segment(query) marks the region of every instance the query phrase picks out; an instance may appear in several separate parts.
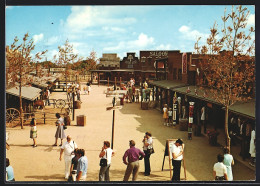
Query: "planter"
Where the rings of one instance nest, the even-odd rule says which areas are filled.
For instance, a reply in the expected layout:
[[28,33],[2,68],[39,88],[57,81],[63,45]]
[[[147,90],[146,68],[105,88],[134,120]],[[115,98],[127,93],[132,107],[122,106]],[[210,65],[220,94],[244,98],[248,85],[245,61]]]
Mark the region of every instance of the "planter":
[[207,132],[209,139],[209,144],[213,146],[217,146],[218,145],[217,140],[217,136],[220,134],[216,131],[215,130],[211,131],[207,131]]

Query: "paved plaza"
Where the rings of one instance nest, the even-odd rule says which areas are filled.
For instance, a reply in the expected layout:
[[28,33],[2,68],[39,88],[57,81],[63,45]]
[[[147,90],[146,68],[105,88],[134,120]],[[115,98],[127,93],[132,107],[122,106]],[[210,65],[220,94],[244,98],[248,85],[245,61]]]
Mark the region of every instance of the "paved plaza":
[[[178,127],[168,127],[163,125],[163,120],[162,115],[157,109],[149,110],[142,110],[139,103],[125,103],[122,109],[115,111],[115,124],[114,147],[115,155],[112,159],[110,171],[110,177],[111,181],[122,181],[123,179],[126,167],[122,160],[123,154],[129,147],[129,140],[134,140],[136,143],[136,147],[142,149],[142,140],[145,132],[150,131],[154,140],[154,144],[155,154],[151,155],[151,176],[144,176],[144,162],[140,160],[140,165],[138,181],[170,181],[169,160],[167,155],[164,164],[164,169],[162,172],[162,167],[166,140],[171,139],[182,138],[185,144],[185,159],[187,178],[188,181],[209,181],[213,180],[213,166],[217,161],[216,157],[218,153],[222,153],[221,147],[214,147],[209,145],[208,138],[204,136],[193,136],[193,140],[187,140],[187,131],[180,131]],[[10,158],[10,163],[13,167],[16,181],[66,181],[64,178],[64,161],[59,161],[60,146],[54,147],[53,145],[55,140],[54,136],[56,131],[56,127],[54,121],[43,124],[43,120],[36,117],[38,123],[37,127],[38,135],[37,141],[38,147],[34,148],[30,145],[33,143],[29,136],[30,132],[30,126],[26,124],[22,130],[19,126],[7,129],[10,133],[10,138],[8,142],[11,146],[10,150],[6,150],[6,157]],[[112,97],[106,97],[104,91],[108,88],[105,86],[92,85],[92,90],[90,95],[86,95],[81,90],[81,109],[75,110],[75,119],[65,132],[71,136],[73,140],[77,143],[79,148],[84,148],[89,162],[87,177],[87,181],[98,181],[99,165],[99,154],[103,145],[103,141],[107,140],[111,142],[112,130],[112,110],[106,112],[106,107],[112,106]],[[234,180],[255,180],[255,172],[251,169],[237,161],[236,160],[233,169]],[[79,115],[86,115],[86,126],[76,126],[76,117]],[[63,92],[52,92],[50,99],[65,99],[67,95]],[[183,166],[181,172],[181,179],[184,179]],[[52,106],[48,106],[46,109],[51,110]]]

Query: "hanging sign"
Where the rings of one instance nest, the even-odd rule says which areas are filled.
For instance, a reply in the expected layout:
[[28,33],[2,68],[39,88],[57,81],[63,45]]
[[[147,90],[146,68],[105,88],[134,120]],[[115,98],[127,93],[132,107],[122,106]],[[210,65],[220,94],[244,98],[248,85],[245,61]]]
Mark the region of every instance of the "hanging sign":
[[185,53],[183,53],[182,58],[182,74],[187,74],[187,54]]

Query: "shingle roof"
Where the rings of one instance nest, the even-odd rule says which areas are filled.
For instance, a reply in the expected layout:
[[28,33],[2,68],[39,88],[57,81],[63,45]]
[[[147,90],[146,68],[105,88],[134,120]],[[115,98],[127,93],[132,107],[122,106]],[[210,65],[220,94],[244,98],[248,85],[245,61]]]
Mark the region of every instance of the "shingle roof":
[[[23,86],[21,90],[22,98],[25,99],[32,101],[33,101],[40,95],[41,89],[29,86]],[[16,86],[6,90],[6,93],[9,94],[19,97],[19,86]]]

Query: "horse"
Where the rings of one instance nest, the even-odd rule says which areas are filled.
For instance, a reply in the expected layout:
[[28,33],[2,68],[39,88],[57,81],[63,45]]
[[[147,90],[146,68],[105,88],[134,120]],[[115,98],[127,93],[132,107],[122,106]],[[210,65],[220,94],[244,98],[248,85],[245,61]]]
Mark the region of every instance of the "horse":
[[44,108],[44,104],[43,100],[38,100],[34,102],[34,108],[39,109],[37,108],[43,109]]

